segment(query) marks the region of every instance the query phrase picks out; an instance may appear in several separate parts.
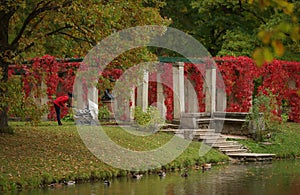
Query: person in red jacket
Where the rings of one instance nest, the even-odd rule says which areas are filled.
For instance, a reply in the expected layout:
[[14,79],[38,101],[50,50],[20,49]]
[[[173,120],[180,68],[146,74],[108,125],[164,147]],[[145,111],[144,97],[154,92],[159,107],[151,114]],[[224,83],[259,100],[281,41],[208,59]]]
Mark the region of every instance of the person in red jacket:
[[68,108],[69,107],[71,107],[72,97],[73,97],[72,93],[68,93],[68,95],[58,97],[58,98],[53,101],[56,114],[58,125],[62,125],[60,118],[61,111],[61,107],[65,107],[67,103]]

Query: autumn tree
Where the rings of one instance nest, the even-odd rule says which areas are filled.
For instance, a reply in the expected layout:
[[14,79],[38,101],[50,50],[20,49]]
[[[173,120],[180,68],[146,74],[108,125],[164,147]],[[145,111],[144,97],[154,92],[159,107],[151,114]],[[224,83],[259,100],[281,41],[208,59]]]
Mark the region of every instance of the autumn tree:
[[188,0],[183,2],[178,0],[165,0],[167,5],[161,8],[161,14],[173,20],[172,26],[188,33],[200,41],[208,50],[213,56],[220,55],[232,55],[236,56],[243,55],[254,57],[259,65],[265,60],[270,61],[273,57],[293,60],[298,59],[299,53],[300,28],[299,23],[299,1],[294,0],[290,1],[284,0],[233,0],[229,1],[223,0]]
[[[88,51],[102,39],[112,33],[129,27],[133,27],[139,25],[162,24],[167,24],[165,20],[160,15],[158,10],[161,5],[159,1],[155,0],[144,1],[142,0],[124,0],[118,1],[96,0],[3,0],[0,3],[0,65],[1,73],[0,98],[5,97],[7,93],[8,69],[9,64],[18,63],[31,57],[40,56],[47,54],[63,57],[84,56]],[[0,110],[0,132],[6,132],[8,129],[7,103],[1,99]],[[146,57],[149,53],[145,48],[141,48],[140,50]],[[139,60],[139,56],[129,59]],[[127,55],[134,55],[132,52]],[[151,4],[150,8],[147,4]]]

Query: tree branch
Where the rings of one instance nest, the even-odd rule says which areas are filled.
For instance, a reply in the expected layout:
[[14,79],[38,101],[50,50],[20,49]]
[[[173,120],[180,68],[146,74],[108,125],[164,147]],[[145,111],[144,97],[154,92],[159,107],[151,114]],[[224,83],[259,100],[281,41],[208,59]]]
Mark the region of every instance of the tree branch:
[[57,29],[53,31],[46,34],[45,36],[49,36],[55,34],[60,33],[62,30],[72,28],[72,26],[70,25],[64,25],[66,26]]
[[239,2],[240,12],[244,12],[243,11],[247,12],[251,14],[259,20],[264,24],[266,24],[266,22],[263,18],[263,17],[258,16],[257,13],[253,12],[255,11],[248,10],[244,8],[241,1],[239,0]]
[[24,32],[27,27],[31,21],[42,13],[47,11],[56,10],[62,7],[64,7],[72,3],[72,1],[68,1],[64,2],[61,6],[49,6],[49,4],[53,1],[50,1],[46,2],[44,6],[39,8],[39,6],[43,4],[45,2],[43,1],[42,1],[38,3],[33,10],[27,17],[24,22],[19,32],[15,38],[12,42],[11,45],[13,46],[17,45],[17,44]]
[[64,32],[58,32],[58,33],[69,37],[77,41],[81,41],[91,43],[92,45],[92,42],[86,39],[81,38],[77,37],[74,36]]

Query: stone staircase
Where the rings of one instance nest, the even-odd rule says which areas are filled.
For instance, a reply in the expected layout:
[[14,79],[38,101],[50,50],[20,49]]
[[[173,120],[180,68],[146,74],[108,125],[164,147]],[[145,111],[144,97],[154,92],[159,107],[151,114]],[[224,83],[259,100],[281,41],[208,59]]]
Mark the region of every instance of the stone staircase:
[[236,141],[228,140],[228,138],[246,139],[247,138],[243,136],[239,136],[225,135],[220,133],[216,133],[214,129],[173,129],[167,128],[169,129],[164,129],[160,131],[168,132],[172,132],[177,136],[187,139],[195,141],[201,141],[206,144],[222,152],[228,156],[232,159],[237,159],[241,161],[271,161],[275,155],[276,154],[270,154],[252,153],[244,146]]
[[208,113],[182,113],[180,120],[173,124],[173,128],[170,126],[165,129],[162,129],[162,131],[170,131],[174,133],[178,136],[187,139],[195,141],[201,141],[206,144],[222,152],[227,155],[231,158],[238,159],[242,161],[267,161],[271,160],[276,154],[270,154],[252,153],[244,146],[240,144],[236,141],[231,141],[236,139],[227,140],[230,138],[245,139],[245,136],[234,136],[230,134],[243,135],[247,135],[252,132],[240,132],[246,119],[246,116],[250,113],[237,113],[215,112],[212,116]]
[[193,141],[201,141],[210,146],[226,154],[227,155],[239,153],[244,152],[248,152],[248,149],[243,146],[236,141],[227,141],[228,136],[225,136],[220,133],[216,133],[214,129],[178,129],[173,133],[178,136],[185,138],[193,139]]

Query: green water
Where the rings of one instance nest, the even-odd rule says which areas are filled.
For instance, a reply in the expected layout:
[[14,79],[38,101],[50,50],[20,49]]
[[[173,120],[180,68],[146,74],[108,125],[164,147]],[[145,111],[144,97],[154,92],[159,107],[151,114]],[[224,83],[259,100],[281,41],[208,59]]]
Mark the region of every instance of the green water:
[[38,195],[42,194],[47,195],[71,195],[75,194],[86,195],[95,195],[99,194],[110,195],[140,195],[149,194],[158,195],[160,194],[173,195],[214,194],[220,194],[263,195],[267,194],[274,195],[295,195],[300,194],[300,161],[273,161],[273,163],[251,163],[240,165],[235,165],[213,166],[212,170],[203,172],[201,171],[190,171],[187,178],[180,177],[181,172],[168,172],[166,176],[162,179],[157,175],[144,176],[139,180],[128,178],[121,178],[112,180],[110,186],[106,186],[102,182],[79,184],[72,186],[66,186],[60,189],[52,189],[36,190],[19,192],[20,195]]

